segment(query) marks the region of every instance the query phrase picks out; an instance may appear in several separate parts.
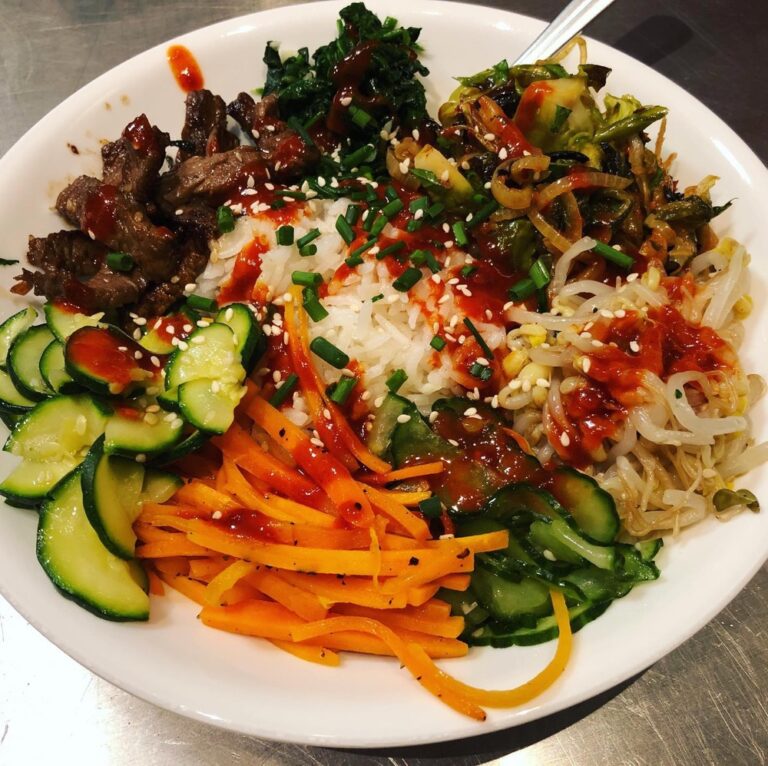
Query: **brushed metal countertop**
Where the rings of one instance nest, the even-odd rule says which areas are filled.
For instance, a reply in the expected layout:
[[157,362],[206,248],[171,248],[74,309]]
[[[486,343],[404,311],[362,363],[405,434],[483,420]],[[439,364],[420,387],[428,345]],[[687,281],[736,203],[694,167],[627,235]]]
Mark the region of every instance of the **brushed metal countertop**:
[[[768,761],[768,567],[764,567],[733,603],[689,641],[635,679],[577,707],[524,727],[453,743],[385,752],[332,750],[281,744],[235,735],[167,713],[120,690],[90,673],[47,642],[0,597],[0,766],[26,766],[43,762],[156,766],[206,766],[230,764],[348,766],[449,764],[468,766],[496,759],[505,765],[536,766],[609,764],[615,766],[758,765]],[[59,102],[100,73],[135,54],[170,37],[225,18],[287,3],[270,0],[0,0],[0,154],[4,153],[29,127]],[[768,4],[742,0],[621,0],[589,28],[589,33],[648,63],[693,93],[724,119],[750,144],[764,161],[768,159],[762,88],[754,89],[768,63],[764,38],[768,27]],[[492,0],[488,4],[551,19],[564,3],[553,0]]]

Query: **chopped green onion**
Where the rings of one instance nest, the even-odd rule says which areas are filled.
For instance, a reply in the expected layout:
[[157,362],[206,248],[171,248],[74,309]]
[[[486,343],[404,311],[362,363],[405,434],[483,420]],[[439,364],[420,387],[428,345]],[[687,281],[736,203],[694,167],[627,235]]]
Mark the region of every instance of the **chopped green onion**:
[[365,128],[373,119],[372,115],[363,109],[353,104],[349,104],[348,111],[353,121],[358,127]]
[[297,200],[306,200],[306,194],[300,191],[295,191],[286,189],[284,190],[278,190],[274,193],[282,195],[280,196],[287,197]]
[[310,287],[305,287],[302,292],[302,306],[314,323],[320,321],[328,316],[328,312],[320,301],[316,291]]
[[130,271],[134,266],[134,259],[129,254],[122,252],[108,252],[106,259],[107,265],[111,270],[125,272]]
[[419,510],[426,518],[439,518],[442,514],[442,505],[440,500],[437,496],[433,496],[419,502]]
[[379,301],[383,299],[384,297],[383,293],[379,293],[371,298],[371,303],[374,303]]
[[304,125],[294,116],[290,116],[287,121],[287,125],[297,133],[301,137],[305,144],[311,147],[316,145],[308,133]]
[[397,392],[405,382],[408,376],[403,369],[396,369],[386,381],[385,384],[388,390],[393,394]]
[[377,217],[377,214],[375,210],[370,207],[366,212],[363,218],[362,229],[367,232],[370,232]]
[[484,221],[493,213],[498,209],[499,205],[495,200],[491,200],[482,207],[474,214],[469,222],[467,222],[467,227],[472,228]]
[[401,292],[406,292],[412,288],[416,284],[420,281],[423,275],[420,269],[411,267],[408,267],[393,283],[393,288]]
[[355,238],[355,233],[351,226],[343,215],[339,215],[336,221],[336,229],[347,245],[351,244]]
[[492,369],[488,366],[482,365],[475,361],[471,366],[469,371],[471,375],[485,382],[489,380],[492,376]]
[[306,234],[297,240],[296,239],[296,244],[299,249],[301,249],[319,237],[320,237],[320,232],[318,228],[314,228]]
[[350,268],[355,268],[363,263],[363,258],[359,255],[351,255],[344,260],[344,263]]
[[444,211],[445,207],[441,202],[437,202],[432,205],[425,211],[427,216],[433,219],[437,217],[441,213]]
[[534,294],[536,290],[536,286],[533,280],[529,277],[525,277],[510,287],[508,291],[509,297],[513,300],[521,301],[529,297]]
[[347,168],[351,168],[365,162],[372,160],[376,157],[376,148],[371,144],[366,144],[348,155],[341,160],[342,167]]
[[405,248],[405,241],[399,240],[387,246],[379,251],[376,255],[376,260],[382,260],[388,255],[398,252]]
[[376,244],[376,239],[374,238],[369,239],[350,253],[349,257],[355,259],[359,258],[365,252]]
[[536,290],[537,300],[537,311],[540,313],[544,313],[548,312],[549,308],[549,302],[547,292],[547,290],[543,288]]
[[227,206],[220,206],[217,210],[217,224],[218,228],[221,233],[228,233],[234,230],[235,224],[234,216],[231,209]]
[[351,226],[355,225],[360,217],[361,209],[358,205],[354,205],[350,204],[347,209],[345,215],[345,219],[347,223]]
[[468,239],[465,230],[463,221],[458,221],[453,224],[452,228],[456,244],[460,247],[465,247],[468,243]]
[[470,265],[465,265],[460,271],[462,278],[467,278],[477,271],[477,267]]
[[601,242],[597,242],[593,248],[596,253],[605,259],[627,270],[631,268],[634,264],[634,258],[631,256]]
[[560,105],[556,105],[555,110],[555,114],[549,128],[551,133],[558,133],[560,131],[570,115],[572,110],[566,107]]
[[370,234],[373,236],[378,236],[383,230],[389,221],[385,215],[379,215],[376,219],[370,230]]
[[292,372],[276,389],[272,396],[270,397],[269,402],[273,407],[278,407],[282,405],[298,382],[298,376]]
[[538,258],[532,265],[529,270],[529,275],[537,289],[540,289],[544,287],[550,282],[551,278],[550,273],[548,268],[541,258]]
[[310,350],[326,362],[337,369],[341,369],[347,366],[350,360],[349,356],[334,345],[322,337],[316,337],[310,344]]
[[192,294],[187,297],[186,305],[191,309],[209,312],[217,311],[217,302],[213,299],[195,294]]
[[423,170],[415,168],[411,168],[409,172],[412,175],[420,181],[428,186],[440,187],[442,185],[434,172],[427,170]]
[[406,230],[411,233],[415,232],[421,228],[423,224],[423,219],[411,219],[406,226]]
[[333,391],[330,396],[331,400],[336,403],[342,405],[346,402],[349,396],[356,384],[358,380],[356,377],[344,376],[343,375],[334,387]]
[[404,203],[400,199],[396,199],[391,201],[383,207],[381,212],[386,218],[390,218],[399,212],[404,208]]
[[292,283],[300,286],[317,288],[323,281],[322,276],[318,273],[295,270],[292,273]]
[[287,246],[292,245],[294,241],[294,230],[293,226],[287,225],[282,225],[276,231],[276,241],[278,245]]
[[492,351],[483,338],[472,321],[467,317],[465,317],[464,324],[474,337],[486,356],[490,359],[492,356]]
[[432,273],[438,273],[442,268],[431,251],[418,249],[420,250],[414,250],[410,257],[411,262],[416,266],[426,265]]
[[425,261],[427,266],[434,275],[440,272],[442,268],[431,251],[426,251]]
[[441,337],[439,335],[435,335],[430,342],[430,346],[437,351],[441,351],[446,345],[446,341]]
[[397,190],[391,185],[386,188],[385,193],[385,198],[389,201],[393,201],[399,199]]
[[423,196],[412,200],[409,204],[409,211],[413,213],[417,212],[420,209],[426,209],[429,205],[429,197]]
[[314,244],[310,244],[299,248],[299,252],[300,256],[305,257],[312,256],[317,253],[317,246]]
[[410,261],[416,266],[423,266],[425,262],[426,258],[426,250],[417,249],[410,254]]
[[271,209],[276,210],[282,209],[286,206],[286,202],[281,199],[274,199],[270,204]]

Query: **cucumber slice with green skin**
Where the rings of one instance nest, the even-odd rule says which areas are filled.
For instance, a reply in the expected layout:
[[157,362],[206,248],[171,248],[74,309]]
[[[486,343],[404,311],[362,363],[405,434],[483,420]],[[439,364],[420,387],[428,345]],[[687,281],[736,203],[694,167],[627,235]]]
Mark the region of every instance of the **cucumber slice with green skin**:
[[76,467],[78,460],[66,459],[62,461],[49,461],[43,462],[23,460],[0,484],[0,494],[18,506],[33,507],[37,505],[46,498],[59,481]]
[[141,511],[141,495],[145,472],[143,466],[133,460],[109,455],[104,451],[104,436],[95,442],[82,464],[81,471],[84,509],[88,519],[105,547],[118,558],[133,559],[137,539],[132,526]]
[[389,448],[393,432],[398,424],[397,418],[401,415],[406,414],[413,416],[415,408],[412,403],[402,397],[389,393],[376,412],[371,429],[368,434],[367,441],[368,446],[374,454],[381,456],[385,454]]
[[266,349],[266,337],[261,327],[250,309],[242,303],[233,303],[221,309],[215,317],[215,322],[228,326],[233,332],[237,341],[236,348],[240,354],[241,362],[246,369],[250,369]]
[[217,380],[222,383],[239,383],[243,381],[246,374],[237,349],[237,339],[231,329],[225,325],[215,322],[208,326],[197,329],[186,343],[185,347],[176,351],[172,356],[166,368],[165,389],[171,389],[184,383],[201,379]]
[[40,400],[54,393],[45,382],[40,370],[40,363],[43,352],[54,339],[52,332],[44,325],[38,325],[28,329],[18,336],[11,345],[7,359],[7,369],[16,388],[25,396],[31,399]]
[[197,379],[179,385],[179,405],[183,416],[192,426],[206,433],[222,434],[233,424],[235,409],[246,389],[237,383],[224,383],[218,380],[204,379]]
[[0,408],[0,419],[6,426],[10,430],[12,430],[18,422],[22,416],[18,414],[7,412]]
[[106,422],[104,448],[107,453],[132,457],[142,455],[148,458],[166,451],[180,440],[184,423],[182,419],[176,415],[170,420],[165,412],[148,412],[121,406]]
[[152,320],[148,324],[148,329],[139,342],[143,347],[153,354],[168,355],[173,353],[176,349],[173,339],[186,340],[195,329],[197,317],[190,312],[183,310],[178,313]]
[[530,528],[529,539],[532,544],[542,551],[546,558],[546,551],[558,561],[578,565],[584,564],[584,559],[561,541],[553,531],[551,525],[543,523],[533,523]]
[[100,312],[93,315],[84,314],[75,306],[64,301],[52,301],[43,306],[47,325],[58,341],[64,343],[74,332],[82,327],[91,326],[97,326],[99,322],[104,316],[104,312]]
[[37,311],[31,307],[27,307],[13,315],[0,324],[0,368],[5,369],[7,357],[11,345],[17,336],[21,334],[29,328],[37,318]]
[[61,482],[41,508],[37,539],[37,558],[55,586],[81,606],[106,619],[122,621],[149,619],[149,599],[145,590],[146,578],[138,562],[128,562],[112,554],[102,543],[85,514],[80,470],[76,470]]
[[610,494],[601,488],[593,478],[567,466],[561,466],[556,471],[553,478],[552,493],[569,512],[582,532],[596,542],[609,543],[614,541],[619,531],[620,523],[613,499]]
[[545,585],[529,578],[524,578],[519,582],[515,583],[492,572],[479,564],[472,575],[471,587],[481,605],[497,620],[509,624],[516,623],[535,624],[536,619],[549,613],[551,609],[549,590]]
[[616,567],[617,552],[615,547],[592,543],[573,530],[563,519],[555,518],[548,521],[534,521],[531,525],[531,534],[536,535],[535,530],[538,526],[547,524],[550,528],[547,532],[557,542],[579,556],[601,569],[611,570]]
[[66,372],[80,385],[98,394],[107,396],[125,394],[139,388],[158,385],[160,378],[160,361],[154,365],[151,355],[137,343],[114,326],[101,327],[83,327],[75,331],[66,342],[64,351]]
[[641,559],[645,562],[653,561],[660,550],[663,546],[663,541],[660,537],[652,540],[640,541],[634,545],[635,549],[639,552]]
[[37,402],[28,398],[19,392],[8,373],[4,371],[0,370],[0,406],[6,413],[13,414],[23,414],[31,410]]
[[184,481],[177,475],[173,473],[153,468],[147,468],[144,475],[144,480],[141,492],[141,498],[142,502],[148,502],[163,503],[169,500],[180,487],[184,485]]
[[173,447],[159,456],[154,461],[154,465],[166,465],[181,459],[187,455],[199,450],[209,440],[209,435],[197,430],[195,430],[181,441]]
[[103,433],[107,418],[88,394],[57,396],[39,403],[18,423],[5,444],[5,450],[28,460],[37,461],[58,461],[81,458],[94,441]]
[[45,382],[52,391],[63,394],[76,393],[83,390],[71,377],[65,370],[64,346],[59,340],[53,340],[45,349],[40,359],[40,372]]
[[157,403],[166,411],[171,412],[180,413],[181,411],[178,399],[178,386],[169,390],[164,391],[157,395]]
[[483,513],[487,517],[495,519],[505,524],[513,523],[520,515],[532,513],[551,518],[568,518],[568,513],[555,499],[549,492],[537,488],[527,483],[516,483],[507,485],[493,495],[486,504]]

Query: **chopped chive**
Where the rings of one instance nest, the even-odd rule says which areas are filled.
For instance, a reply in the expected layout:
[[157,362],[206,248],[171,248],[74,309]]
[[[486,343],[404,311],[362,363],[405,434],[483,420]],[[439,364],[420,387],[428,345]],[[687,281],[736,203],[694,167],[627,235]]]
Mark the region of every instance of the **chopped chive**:
[[341,369],[347,366],[350,360],[349,356],[324,338],[322,336],[314,338],[310,344],[310,350],[319,357],[335,368]]
[[621,267],[628,270],[634,265],[634,258],[631,256],[601,242],[597,242],[593,248],[594,252],[601,256],[605,259]]
[[390,218],[399,212],[404,208],[404,204],[398,197],[388,203],[383,207],[381,212],[386,218]]
[[423,275],[420,269],[411,267],[409,267],[394,281],[392,286],[397,290],[401,292],[406,292],[412,288],[421,279]]
[[498,209],[499,205],[495,200],[491,200],[482,207],[474,214],[469,222],[467,222],[467,227],[472,228],[484,221],[493,213]]
[[350,268],[355,268],[363,263],[363,258],[359,255],[351,255],[344,260],[344,263]]
[[287,225],[282,225],[276,231],[276,241],[278,245],[287,246],[292,245],[294,241],[294,230],[293,226]]
[[410,261],[416,266],[423,266],[425,262],[426,258],[426,250],[417,249],[410,254]]
[[439,518],[442,514],[442,505],[440,500],[437,496],[433,496],[419,502],[419,510],[426,518]]
[[295,387],[298,382],[298,377],[295,373],[291,373],[276,389],[272,396],[270,397],[269,402],[273,407],[278,407],[284,403],[288,396]]
[[431,251],[426,251],[425,262],[427,266],[434,275],[440,272],[442,267],[436,259],[434,255]]
[[376,219],[371,227],[370,232],[372,236],[378,236],[383,230],[389,221],[385,215],[379,215]]
[[316,291],[309,287],[305,287],[302,293],[302,306],[314,323],[320,321],[328,316],[328,312],[320,301]]
[[347,223],[351,226],[355,225],[360,217],[361,209],[358,205],[354,205],[350,204],[347,209],[345,215],[345,219]]
[[529,269],[529,275],[537,289],[543,288],[549,283],[551,278],[549,270],[545,263],[539,257]]
[[467,278],[477,271],[477,267],[470,265],[465,265],[460,271],[462,278]]
[[484,382],[489,380],[492,376],[492,369],[488,366],[479,364],[478,362],[474,362],[471,366],[469,371],[472,376],[478,378]]
[[411,233],[415,232],[421,228],[423,224],[421,219],[417,220],[418,219],[411,219],[406,226],[406,230]]
[[281,199],[274,199],[270,204],[271,209],[276,210],[282,209],[286,206],[286,202]]
[[371,144],[366,144],[348,155],[341,160],[341,166],[348,169],[368,161],[373,160],[376,156],[376,148]]
[[410,257],[411,262],[416,266],[421,266],[426,265],[432,273],[437,273],[441,270],[441,266],[437,261],[433,253],[427,250],[418,249],[412,252]]
[[437,351],[441,351],[446,345],[446,341],[441,337],[439,335],[435,335],[430,342],[430,346]]
[[445,210],[445,206],[441,202],[436,202],[429,207],[425,212],[428,217],[433,219],[437,217],[441,213]]
[[371,298],[371,303],[374,303],[379,301],[383,299],[384,297],[383,293],[379,293]]
[[134,266],[134,259],[129,254],[122,252],[108,252],[106,259],[107,265],[111,270],[125,272],[130,271]]
[[314,228],[306,234],[297,240],[296,239],[296,244],[299,249],[303,248],[307,245],[312,242],[320,236],[320,232],[318,228]]
[[336,221],[336,229],[347,245],[351,244],[355,240],[355,235],[354,231],[346,219],[343,215],[339,215]]
[[423,196],[412,200],[409,204],[409,211],[413,213],[420,209],[426,209],[429,204],[429,197]]
[[357,377],[343,376],[340,379],[334,387],[333,391],[330,396],[331,400],[336,403],[341,405],[345,404],[350,394],[358,381]]
[[560,105],[556,105],[555,110],[555,114],[550,125],[550,132],[557,133],[560,131],[570,115],[572,110],[566,107]]
[[349,257],[354,259],[359,258],[365,252],[376,244],[376,238],[371,238],[355,249],[349,253]]
[[434,172],[427,170],[423,170],[415,168],[411,168],[409,172],[412,175],[420,181],[428,186],[440,187],[441,184],[437,176]]
[[217,210],[217,227],[221,233],[227,233],[233,231],[235,226],[234,216],[232,210],[227,206],[220,206]]
[[385,198],[389,201],[393,201],[399,199],[397,191],[393,186],[389,185],[385,191]]
[[187,306],[192,309],[208,312],[212,312],[217,310],[217,302],[213,299],[195,294],[188,295],[186,302]]
[[309,244],[299,248],[299,252],[300,256],[305,257],[312,256],[317,253],[317,246],[313,244]]
[[464,324],[474,337],[485,354],[488,358],[492,358],[492,351],[483,338],[472,321],[468,317],[464,317]]
[[540,313],[544,313],[548,312],[549,308],[549,303],[548,299],[547,290],[543,288],[536,290],[537,300],[537,311]]
[[284,197],[288,197],[297,200],[306,200],[306,194],[300,191],[295,191],[286,189],[284,190],[278,190],[274,193],[280,195]]
[[306,145],[311,147],[315,146],[314,142],[308,133],[304,125],[300,122],[296,116],[290,116],[287,121],[287,125],[299,135]]
[[382,260],[388,255],[398,252],[405,248],[405,241],[399,240],[387,246],[381,250],[376,255],[376,260]]
[[353,121],[358,127],[364,128],[373,121],[372,115],[363,109],[353,104],[349,104],[348,111]]
[[377,215],[375,210],[369,208],[363,218],[362,227],[365,232],[370,232],[376,219]]
[[536,290],[536,286],[533,280],[529,277],[525,277],[511,286],[508,290],[508,294],[511,299],[521,301],[533,295]]
[[323,281],[321,274],[313,272],[295,270],[292,273],[292,283],[300,286],[317,288]]
[[405,382],[408,376],[403,369],[396,369],[386,381],[385,384],[388,390],[393,394],[397,392]]
[[453,224],[452,230],[453,230],[455,241],[458,246],[463,247],[468,244],[468,239],[465,230],[463,221],[458,221]]

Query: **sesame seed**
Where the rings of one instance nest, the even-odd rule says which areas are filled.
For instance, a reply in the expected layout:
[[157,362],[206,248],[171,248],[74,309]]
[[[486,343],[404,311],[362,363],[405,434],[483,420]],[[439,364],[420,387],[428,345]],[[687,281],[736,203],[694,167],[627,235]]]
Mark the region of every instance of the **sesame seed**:
[[440,180],[443,182],[447,182],[449,179],[450,175],[448,170],[446,169],[441,173]]
[[448,439],[448,441],[452,446],[457,447],[459,446],[459,442],[457,440],[453,439]]
[[366,390],[360,395],[360,399],[363,401],[367,401],[369,400],[371,395],[370,391]]
[[407,423],[411,420],[411,416],[406,414],[402,414],[397,417],[397,422],[401,424]]
[[563,447],[568,447],[570,444],[570,438],[567,433],[563,432],[560,436],[560,442]]
[[465,218],[465,222],[470,223],[473,217],[473,215],[470,211]]
[[639,274],[635,273],[630,273],[632,274],[627,275],[626,280],[627,284],[633,282],[639,278]]
[[450,227],[448,223],[443,223],[442,226],[442,228],[445,233],[449,233],[450,231]]
[[525,380],[523,381],[522,382],[521,389],[523,393],[529,393],[532,387],[530,380]]
[[515,391],[519,390],[522,386],[522,381],[518,380],[513,380],[509,382],[509,387],[511,391]]
[[470,417],[477,414],[477,408],[473,407],[472,407],[465,409],[464,414],[465,416]]
[[484,357],[478,357],[475,361],[479,364],[483,366],[489,366],[490,364],[488,360]]
[[184,292],[188,294],[194,291],[195,287],[196,287],[195,283],[187,283],[184,288]]
[[433,424],[436,420],[438,416],[438,412],[434,411],[429,413],[429,422]]
[[489,132],[484,135],[484,139],[487,141],[491,141],[495,140],[496,137],[494,133]]
[[290,339],[288,331],[283,332],[283,341],[285,346],[289,345],[289,343]]
[[[440,284],[442,280],[441,276],[438,274],[433,274],[431,278],[432,282],[436,284]],[[437,332],[437,330],[434,331]]]
[[137,360],[141,360],[143,357],[143,353],[140,351],[136,351],[134,354],[134,358]]
[[347,107],[352,103],[352,97],[350,96],[347,96],[340,98],[339,102],[342,106]]
[[414,140],[418,142],[420,138],[420,133],[418,129],[414,128],[412,131],[412,135]]
[[591,366],[591,361],[587,356],[583,361],[582,366],[584,372],[587,374]]
[[488,320],[492,320],[493,316],[493,314],[491,310],[490,309],[486,309],[485,311],[485,315]]
[[212,519],[217,520],[221,519],[222,517],[222,512],[218,510],[212,513]]
[[408,173],[410,164],[410,158],[406,158],[400,162],[399,167],[400,172],[404,175]]
[[[198,335],[194,335],[190,340],[190,342],[199,345],[205,343],[206,338],[204,337],[206,336]],[[180,346],[181,344],[182,340],[181,342],[180,340]]]
[[211,389],[213,393],[218,393],[221,389],[221,385],[220,381],[214,380],[211,384]]
[[502,147],[499,151],[498,153],[499,159],[504,160],[506,160],[508,156],[508,152],[506,148]]
[[499,407],[499,400],[498,395],[494,395],[491,400],[491,407],[495,409]]
[[546,378],[538,378],[536,381],[536,386],[543,388],[549,388],[550,386],[550,381]]
[[450,295],[448,294],[444,294],[437,302],[438,304],[442,304],[449,300],[450,299]]
[[507,301],[503,306],[503,311],[505,312],[514,306],[514,302],[512,301]]
[[374,401],[374,407],[379,409],[382,405],[385,397],[383,396],[378,396]]
[[189,348],[189,344],[184,341],[180,340],[179,340],[177,345],[180,350],[185,351]]
[[151,363],[156,367],[160,367],[160,361],[158,357],[154,355],[153,354],[150,358]]
[[592,346],[598,348],[602,347],[604,344],[600,341],[594,338],[591,342]]
[[420,220],[424,215],[424,210],[421,208],[414,213],[414,220]]
[[329,409],[324,407],[323,412],[323,416],[326,420],[330,420],[331,418],[331,413]]
[[444,243],[444,247],[448,249],[449,249],[455,246],[453,245],[455,244],[453,240],[448,240]]
[[314,437],[310,439],[310,442],[315,446],[322,448],[325,446],[323,442],[318,438]]
[[141,330],[137,328],[133,333],[133,338],[137,341],[141,339],[142,335],[142,334]]
[[630,342],[629,347],[634,353],[638,353],[640,351],[640,347],[638,343],[638,342],[634,340]]
[[601,317],[609,318],[613,318],[614,316],[613,312],[609,310],[605,309],[601,309],[599,312]]

